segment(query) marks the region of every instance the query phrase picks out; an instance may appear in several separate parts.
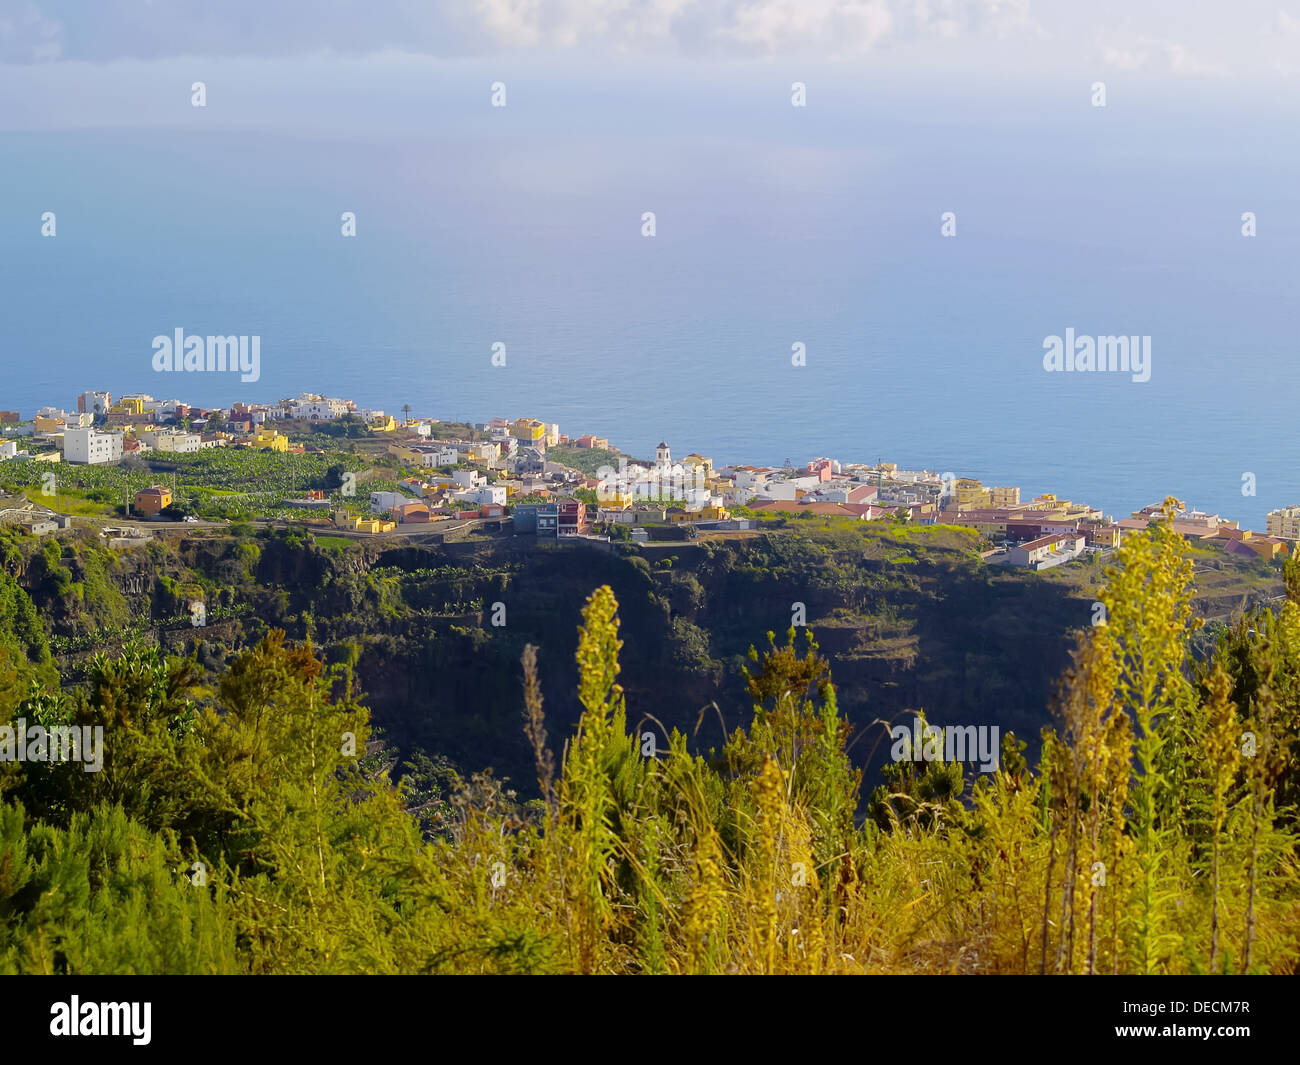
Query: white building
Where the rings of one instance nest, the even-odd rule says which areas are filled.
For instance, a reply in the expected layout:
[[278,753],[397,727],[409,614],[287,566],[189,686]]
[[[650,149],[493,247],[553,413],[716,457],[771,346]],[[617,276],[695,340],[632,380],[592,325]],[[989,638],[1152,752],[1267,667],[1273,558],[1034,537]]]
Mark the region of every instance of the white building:
[[475,470],[455,470],[452,475],[454,483],[462,487],[471,489],[479,487],[487,482],[483,474]]
[[0,442],[0,460],[10,459],[15,457],[17,453],[17,443],[10,441]]
[[505,505],[507,497],[506,487],[493,485],[469,489],[455,493],[453,498],[459,501],[480,504],[492,504]]
[[1085,536],[1072,531],[1067,533],[1052,533],[1024,543],[1011,546],[1007,551],[1007,561],[1013,565],[1029,567],[1035,569],[1045,569],[1077,558],[1083,551],[1085,544]]
[[431,467],[441,465],[437,460],[439,450],[436,446],[428,445],[419,445],[412,448],[416,456],[415,460],[416,464],[422,467]]
[[354,406],[350,401],[308,393],[302,393],[295,399],[286,401],[286,412],[289,417],[297,419],[320,420],[331,420],[340,418],[351,412]]
[[107,413],[111,406],[111,394],[106,391],[88,391],[78,396],[76,405],[79,413],[102,414]]
[[412,498],[400,492],[382,491],[371,492],[370,499],[370,508],[372,512],[378,514],[392,509],[397,506],[410,502]]
[[100,432],[90,428],[66,429],[63,435],[63,454],[66,462],[81,464],[98,464],[115,462],[121,459],[123,452],[123,438],[121,434]]
[[93,425],[93,414],[88,413],[64,411],[47,405],[36,412],[36,417],[43,419],[54,419],[72,428],[87,427]]
[[788,477],[775,477],[768,479],[757,490],[758,499],[793,501],[801,498],[801,494],[813,492],[818,489],[821,483],[817,477],[810,476]]
[[176,432],[158,432],[152,435],[153,446],[159,452],[186,453],[194,453],[199,451],[202,445],[201,435],[196,433]]

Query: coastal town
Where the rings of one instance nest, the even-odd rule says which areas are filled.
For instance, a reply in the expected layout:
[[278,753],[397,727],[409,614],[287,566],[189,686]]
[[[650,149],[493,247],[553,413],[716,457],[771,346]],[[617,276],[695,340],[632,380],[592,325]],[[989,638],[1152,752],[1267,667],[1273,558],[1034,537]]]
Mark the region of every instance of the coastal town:
[[[1045,493],[1026,500],[1016,486],[991,486],[952,473],[902,469],[895,462],[857,463],[822,457],[787,466],[724,465],[696,452],[677,458],[665,440],[650,459],[632,460],[601,436],[562,434],[558,425],[527,416],[466,424],[360,407],[353,401],[308,392],[271,403],[237,403],[217,410],[139,393],[88,391],[76,396],[72,411],[48,405],[30,414],[0,410],[0,522],[39,536],[77,527],[97,528],[111,545],[125,547],[149,539],[153,523],[209,526],[237,521],[296,522],[336,535],[513,536],[606,542],[696,539],[703,534],[736,533],[804,518],[962,526],[978,533],[981,557],[989,564],[1044,569],[1117,548],[1122,538],[1159,520],[1165,504],[1157,502],[1119,519],[1089,504]],[[1171,527],[1184,538],[1248,558],[1271,560],[1289,553],[1300,536],[1300,505],[1273,510],[1262,533],[1179,503]]]

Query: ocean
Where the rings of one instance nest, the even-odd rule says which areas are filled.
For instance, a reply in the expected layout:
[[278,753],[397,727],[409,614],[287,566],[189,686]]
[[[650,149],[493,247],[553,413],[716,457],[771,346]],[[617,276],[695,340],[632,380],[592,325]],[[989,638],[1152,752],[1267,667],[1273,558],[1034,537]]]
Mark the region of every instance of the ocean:
[[[1268,509],[1300,503],[1296,418],[1300,324],[1292,295],[1300,236],[1294,153],[1255,129],[1217,143],[1199,126],[1098,117],[1083,110],[1066,130],[1045,119],[927,126],[903,119],[822,123],[806,135],[754,118],[724,130],[536,128],[526,118],[478,136],[462,122],[444,135],[106,129],[0,133],[0,248],[0,410],[72,405],[82,390],[140,391],[209,406],[321,391],[389,411],[475,421],[526,415],[605,437],[635,456],[651,456],[658,441],[726,463],[884,459],[1087,502],[1119,517],[1169,494],[1261,530]],[[175,331],[261,336],[261,378],[153,372],[152,338]],[[1152,338],[1149,381],[1123,373],[1045,372],[1044,340],[1067,332]],[[356,212],[356,237],[340,235],[342,212]],[[1256,212],[1258,236],[1241,235],[1243,211]],[[44,211],[56,213],[56,237],[40,235]],[[941,215],[955,213],[956,236],[941,236]],[[492,366],[493,344],[505,344],[506,366]],[[655,236],[642,236],[644,212],[655,213]],[[793,345],[804,344],[807,365],[792,365]]]

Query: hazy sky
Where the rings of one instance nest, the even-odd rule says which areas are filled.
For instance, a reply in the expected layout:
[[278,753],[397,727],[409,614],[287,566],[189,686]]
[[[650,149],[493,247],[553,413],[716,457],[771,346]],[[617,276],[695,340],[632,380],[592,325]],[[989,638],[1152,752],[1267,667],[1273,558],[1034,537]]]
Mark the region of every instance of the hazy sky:
[[1010,54],[1029,65],[1048,66],[1067,57],[1073,66],[1225,77],[1294,77],[1299,71],[1300,7],[1290,11],[1276,0],[867,0],[315,0],[309,3],[273,3],[257,0],[0,0],[0,58],[7,62],[151,60],[179,56],[282,56],[322,51],[356,55],[391,50],[446,57],[484,56],[517,49],[588,50],[634,54],[676,53],[700,58],[793,56],[850,61],[899,53],[913,63],[947,69],[959,52],[969,64],[996,71]]
[[[819,112],[924,119],[927,109],[938,122],[1039,124],[1055,113],[1086,121],[1089,86],[1106,82],[1111,116],[1163,108],[1194,122],[1261,123],[1296,106],[1300,84],[1300,0],[1291,12],[1275,0],[835,0],[315,0],[309,3],[255,0],[0,0],[0,131],[139,127],[266,129],[345,136],[350,132],[416,134],[433,125],[446,137],[467,114],[478,137],[489,84],[499,79],[509,85],[511,133],[550,135],[567,123],[595,136],[620,128],[622,104],[653,101],[637,120],[663,125],[646,133],[678,134],[705,116],[711,130],[728,121],[741,131],[765,101],[789,114],[790,83],[806,82],[809,100],[803,135],[815,135]],[[208,87],[207,109],[190,108],[189,86],[199,79]],[[837,127],[826,139],[851,140]]]
[[357,56],[393,51],[448,59],[530,53],[689,57],[701,63],[739,57],[918,67],[954,76],[964,71],[1005,74],[1009,63],[1021,71],[1132,72],[1200,78],[1267,80],[1300,76],[1300,3],[1290,10],[1276,0],[899,0],[314,0],[304,3],[257,0],[0,0],[0,63],[153,61],[178,57],[285,57],[321,53]]

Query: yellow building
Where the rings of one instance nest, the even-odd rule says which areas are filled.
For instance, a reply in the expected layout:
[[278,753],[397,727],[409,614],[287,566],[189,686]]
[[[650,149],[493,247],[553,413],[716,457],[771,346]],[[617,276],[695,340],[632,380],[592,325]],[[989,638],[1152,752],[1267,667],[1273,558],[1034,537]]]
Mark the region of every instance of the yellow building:
[[524,444],[530,446],[536,446],[543,443],[547,434],[547,428],[545,423],[537,419],[521,418],[512,423],[511,435]]
[[58,417],[45,417],[37,416],[34,420],[34,431],[37,433],[51,433],[62,430],[66,427],[65,419]]
[[990,521],[961,522],[963,526],[975,529],[983,537],[991,541],[1005,539],[1007,534],[1007,521],[990,520]]
[[251,446],[257,449],[267,449],[279,452],[288,452],[289,442],[286,436],[275,430],[257,429],[253,436]]
[[1102,512],[1085,504],[1059,499],[1053,494],[1042,494],[1026,505],[1028,510],[1032,511],[1035,518],[1065,522],[1101,518]]
[[144,400],[141,398],[122,398],[114,405],[112,409],[120,413],[125,413],[138,416],[144,414]]
[[395,420],[391,415],[373,420],[370,424],[370,428],[376,432],[391,432],[397,430],[397,424]]
[[991,506],[995,508],[1015,506],[1020,505],[1020,490],[1019,486],[1005,487],[992,486],[988,490]]
[[980,481],[972,479],[963,478],[956,481],[954,487],[955,501],[958,509],[976,509],[985,508],[990,505],[990,492],[983,488]]
[[730,513],[724,508],[720,506],[710,505],[705,505],[699,513],[699,520],[704,521],[725,521],[730,520]]
[[605,487],[607,488],[597,490],[597,499],[601,505],[609,507],[623,507],[633,505],[633,494],[629,488]]
[[695,452],[686,456],[683,460],[683,465],[692,470],[698,469],[702,469],[705,477],[711,477],[714,472],[714,464],[711,458],[700,455]]
[[388,454],[404,462],[413,463],[420,463],[422,456],[422,452],[416,449],[415,445],[404,443],[390,443],[388,447]]
[[1081,527],[1081,531],[1086,531],[1090,545],[1103,548],[1117,548],[1120,543],[1122,532],[1121,526],[1116,525],[1090,524],[1085,527]]
[[390,531],[396,528],[396,522],[373,518],[357,516],[346,510],[334,510],[331,515],[333,523],[336,527],[358,531],[372,534]]
[[1272,537],[1264,537],[1262,538],[1249,538],[1242,541],[1245,545],[1262,557],[1269,558],[1275,558],[1280,555],[1285,556],[1287,552],[1287,545],[1280,538]]

